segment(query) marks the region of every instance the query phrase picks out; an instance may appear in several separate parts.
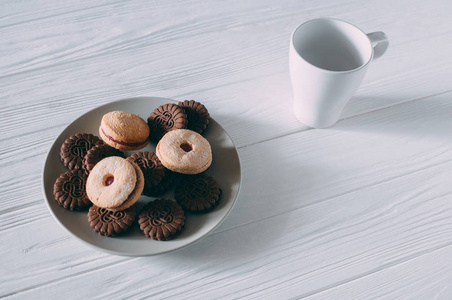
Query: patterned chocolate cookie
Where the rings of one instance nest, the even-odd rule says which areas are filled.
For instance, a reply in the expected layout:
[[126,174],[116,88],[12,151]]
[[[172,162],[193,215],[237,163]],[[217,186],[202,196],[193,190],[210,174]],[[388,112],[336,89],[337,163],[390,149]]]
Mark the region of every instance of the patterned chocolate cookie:
[[175,176],[173,172],[167,169],[165,169],[165,175],[162,179],[160,183],[154,186],[153,186],[147,190],[145,195],[150,196],[158,196],[168,191],[173,184],[175,180],[174,179]]
[[88,151],[83,160],[83,168],[88,172],[90,172],[96,164],[104,158],[112,156],[115,156],[124,157],[124,153],[121,151],[106,144],[101,144],[93,147]]
[[134,205],[129,208],[125,210],[119,211],[115,211],[93,205],[88,212],[88,219],[90,227],[100,234],[109,237],[114,237],[123,233],[128,230],[133,223],[135,219],[136,215],[136,206]]
[[203,173],[198,175],[186,176],[175,186],[175,198],[177,203],[181,205],[183,209],[191,212],[202,213],[208,212],[214,209],[218,204],[220,199],[221,191],[216,181],[210,176]]
[[166,190],[171,182],[168,177],[170,172],[162,165],[159,159],[154,152],[140,152],[133,154],[127,158],[127,160],[135,163],[139,166],[143,173],[145,181],[144,186],[143,194],[149,196],[154,196]]
[[192,100],[186,100],[177,104],[183,108],[187,116],[188,123],[187,124],[187,128],[196,132],[201,133],[206,129],[210,121],[210,116],[206,107],[202,104],[196,101]]
[[92,205],[91,201],[90,201],[87,196],[85,187],[88,174],[81,170],[71,170],[73,171],[68,171],[60,175],[60,177],[55,181],[53,193],[56,201],[62,206],[67,209],[80,211],[85,209]]
[[147,204],[140,213],[138,221],[140,228],[146,236],[152,239],[162,241],[170,240],[183,229],[185,222],[185,214],[181,207],[175,202],[171,200],[161,198]]
[[96,136],[86,133],[78,133],[71,136],[65,140],[60,149],[60,156],[65,166],[72,170],[77,170],[83,168],[83,161],[84,157],[91,148],[97,145],[103,144],[102,140]]
[[177,129],[181,129],[186,128],[187,122],[187,117],[185,113],[183,108],[175,104],[169,103],[160,106],[153,111],[148,119],[148,123],[150,130],[150,138],[156,141],[160,139],[164,134],[172,130]]

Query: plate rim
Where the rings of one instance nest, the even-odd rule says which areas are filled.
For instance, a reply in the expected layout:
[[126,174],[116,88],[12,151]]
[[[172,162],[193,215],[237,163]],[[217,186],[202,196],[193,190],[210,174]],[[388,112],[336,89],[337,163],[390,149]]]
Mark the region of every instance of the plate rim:
[[41,189],[44,199],[45,205],[55,221],[68,233],[79,241],[88,246],[102,252],[114,255],[132,257],[139,257],[159,255],[176,251],[196,243],[205,237],[211,234],[214,230],[220,226],[229,215],[235,206],[242,187],[242,170],[240,154],[236,145],[228,132],[214,118],[210,117],[228,137],[232,144],[237,156],[238,172],[239,176],[237,192],[232,204],[230,207],[216,224],[208,231],[204,234],[189,242],[171,249],[155,253],[146,253],[142,252],[138,253],[131,253],[116,251],[101,247],[95,244],[88,242],[75,234],[61,222],[59,218],[55,214],[53,210],[50,206],[49,200],[46,193],[45,178],[45,172],[48,159],[49,161],[51,149],[55,146],[57,141],[66,129],[81,118],[94,110],[117,103],[129,101],[150,99],[156,99],[156,98],[170,102],[176,103],[179,102],[171,98],[151,96],[137,96],[139,97],[123,98],[119,99],[97,106],[86,111],[81,114],[63,128],[47,150],[45,158],[42,165],[41,178]]

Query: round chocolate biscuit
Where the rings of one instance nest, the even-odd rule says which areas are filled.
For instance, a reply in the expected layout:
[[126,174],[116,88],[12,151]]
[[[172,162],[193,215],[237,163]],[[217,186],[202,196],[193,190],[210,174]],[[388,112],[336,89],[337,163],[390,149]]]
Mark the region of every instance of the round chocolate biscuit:
[[158,107],[151,113],[148,119],[148,123],[150,130],[150,138],[156,141],[160,139],[163,135],[172,130],[177,129],[181,129],[186,128],[187,122],[187,116],[183,108],[175,104],[169,103],[170,104],[165,104]]
[[60,149],[60,156],[63,164],[71,170],[77,170],[83,168],[83,160],[88,151],[93,147],[97,145],[103,144],[103,141],[98,137],[88,133],[78,133],[71,136],[64,141]]
[[138,152],[127,158],[127,160],[135,163],[139,166],[143,173],[144,177],[144,185],[143,194],[149,196],[154,196],[161,193],[169,187],[170,180],[166,177],[170,177],[169,172],[162,164],[157,156],[154,152]]
[[210,116],[205,106],[199,102],[192,100],[186,100],[177,104],[183,108],[187,116],[188,123],[187,124],[187,129],[197,132],[201,134],[207,127],[210,121]]
[[55,181],[53,193],[56,201],[62,206],[67,209],[79,211],[87,208],[93,204],[88,198],[86,192],[86,188],[87,173],[82,170],[72,170],[61,174],[59,178]]
[[180,233],[184,226],[185,222],[185,214],[181,207],[174,201],[167,199],[161,198],[147,204],[140,213],[138,221],[140,228],[146,236],[152,239],[162,241],[170,240]]
[[175,177],[173,172],[167,169],[165,169],[165,176],[164,176],[159,184],[155,185],[145,191],[147,192],[142,194],[144,194],[148,196],[158,196],[168,191],[175,181],[174,178]]
[[110,237],[114,237],[122,234],[128,230],[134,222],[136,215],[136,206],[134,205],[125,210],[115,211],[93,205],[88,212],[88,219],[90,226],[95,231],[104,236]]
[[220,199],[221,191],[216,181],[212,177],[203,173],[198,175],[185,176],[182,180],[179,181],[175,188],[175,198],[178,204],[180,204],[184,210],[197,213],[204,213],[213,210],[218,204]]
[[93,147],[88,151],[83,160],[83,168],[88,172],[90,172],[96,164],[104,158],[112,156],[115,156],[124,157],[124,153],[122,151],[112,147],[106,144],[101,144]]

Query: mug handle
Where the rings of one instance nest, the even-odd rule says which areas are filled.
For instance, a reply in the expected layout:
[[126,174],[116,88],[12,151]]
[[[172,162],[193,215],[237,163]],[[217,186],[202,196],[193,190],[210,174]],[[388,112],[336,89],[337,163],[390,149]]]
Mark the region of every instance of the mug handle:
[[374,32],[367,34],[368,37],[370,41],[374,51],[374,55],[373,58],[374,60],[380,58],[386,51],[388,47],[389,43],[388,39],[385,33],[381,31],[377,31],[379,32]]

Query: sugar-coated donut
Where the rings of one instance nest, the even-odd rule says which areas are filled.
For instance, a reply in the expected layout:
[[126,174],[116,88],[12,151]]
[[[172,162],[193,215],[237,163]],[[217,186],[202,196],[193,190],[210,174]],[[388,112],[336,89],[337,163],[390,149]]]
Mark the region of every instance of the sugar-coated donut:
[[99,128],[99,133],[104,142],[117,149],[126,150],[135,150],[143,148],[148,144],[149,128],[145,121],[137,115],[121,111],[114,111],[106,114],[102,117],[101,124]]
[[143,174],[139,167],[134,163],[130,162],[123,158],[115,156],[111,156],[103,159],[94,166],[88,177],[86,185],[86,192],[89,198],[96,206],[113,210],[122,210],[127,208],[134,204],[142,193],[144,186],[144,179]]
[[210,144],[206,139],[196,132],[186,129],[177,129],[166,133],[156,146],[156,154],[164,166],[168,169],[175,172],[186,174],[197,174],[203,172],[211,165],[212,159],[212,153]]

